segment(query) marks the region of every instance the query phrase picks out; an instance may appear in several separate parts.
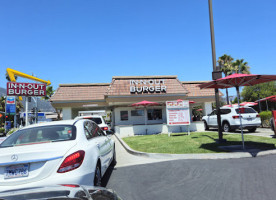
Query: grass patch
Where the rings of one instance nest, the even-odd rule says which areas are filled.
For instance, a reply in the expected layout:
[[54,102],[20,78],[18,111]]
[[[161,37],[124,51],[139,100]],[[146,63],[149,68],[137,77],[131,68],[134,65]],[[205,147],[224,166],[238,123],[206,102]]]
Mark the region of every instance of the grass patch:
[[[214,141],[218,138],[218,133],[214,132],[196,132],[189,135],[183,133],[171,134],[171,138],[166,134],[151,135],[128,137],[122,139],[133,149],[139,151],[153,153],[167,153],[174,154],[197,153],[220,153],[227,152],[218,148],[220,146],[241,145],[241,134],[224,134],[223,138],[227,140],[227,142],[223,144],[219,144]],[[248,135],[244,135],[245,145],[251,148],[254,148],[262,150],[266,150],[275,149],[276,139]]]

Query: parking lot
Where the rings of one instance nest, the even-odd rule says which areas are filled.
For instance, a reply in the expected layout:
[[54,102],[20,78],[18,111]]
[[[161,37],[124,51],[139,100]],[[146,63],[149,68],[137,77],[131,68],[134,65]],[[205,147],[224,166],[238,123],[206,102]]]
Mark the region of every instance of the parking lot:
[[[202,199],[206,200],[221,199],[230,200],[241,199],[260,200],[258,199],[275,200],[276,192],[274,189],[276,173],[275,169],[276,163],[276,155],[263,156],[254,158],[224,159],[213,160],[169,159],[156,159],[132,155],[126,152],[126,151],[115,138],[116,142],[117,159],[118,163],[114,169],[110,169],[108,174],[104,179],[106,187],[114,189],[122,198],[132,200],[137,199],[190,199],[195,200]],[[244,133],[267,137],[273,137],[273,132],[269,129],[258,128],[256,133]],[[241,134],[237,131],[229,134]]]

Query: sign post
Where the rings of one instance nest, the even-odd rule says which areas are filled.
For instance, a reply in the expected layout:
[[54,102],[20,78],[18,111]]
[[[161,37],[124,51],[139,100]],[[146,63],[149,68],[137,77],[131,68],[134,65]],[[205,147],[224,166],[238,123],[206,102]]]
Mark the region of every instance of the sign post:
[[[188,127],[188,133],[190,136],[190,118],[189,105],[189,101],[183,100],[185,101],[168,101],[166,102],[167,118],[167,124],[168,126],[183,125],[187,125]],[[170,130],[169,132],[169,137],[170,135]]]
[[[9,130],[11,127],[11,117],[9,116],[13,115],[16,116],[16,100],[15,96],[7,96],[6,99],[6,107],[5,112],[6,110],[5,120],[6,130]],[[8,120],[7,121],[6,116],[8,116]],[[14,123],[15,125],[15,120]]]

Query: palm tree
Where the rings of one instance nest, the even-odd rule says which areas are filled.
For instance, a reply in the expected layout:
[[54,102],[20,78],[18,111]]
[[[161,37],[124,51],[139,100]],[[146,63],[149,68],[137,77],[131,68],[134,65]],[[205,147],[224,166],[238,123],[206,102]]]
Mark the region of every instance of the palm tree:
[[52,86],[47,86],[46,91],[46,96],[45,97],[41,97],[45,100],[49,100],[52,95],[54,94],[55,90],[54,91]]
[[250,74],[250,67],[249,67],[247,62],[244,62],[244,59],[238,59],[234,62],[233,63],[233,72],[240,74]]
[[[223,56],[219,57],[218,61],[217,61],[219,64],[221,71],[224,73],[225,77],[232,74],[233,70],[233,59],[230,55],[224,54]],[[226,87],[226,96],[227,104],[229,104],[229,101],[228,90]]]

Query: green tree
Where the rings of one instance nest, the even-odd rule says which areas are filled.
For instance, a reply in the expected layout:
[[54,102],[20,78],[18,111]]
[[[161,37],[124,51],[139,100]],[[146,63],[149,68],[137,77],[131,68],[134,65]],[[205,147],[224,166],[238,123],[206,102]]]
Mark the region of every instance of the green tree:
[[234,104],[238,103],[238,100],[236,96],[232,102],[232,104]]
[[[230,55],[224,54],[223,56],[219,57],[218,61],[217,61],[219,64],[221,70],[224,74],[225,77],[232,74],[233,70],[233,59]],[[229,99],[228,90],[226,87],[226,96],[227,104],[229,104]]]
[[[6,106],[5,107],[6,102],[6,98],[7,97],[3,96],[1,97],[0,98],[0,111],[5,112]],[[16,112],[19,113],[23,107],[23,105],[21,101],[20,102],[18,98],[16,98]]]
[[[0,111],[5,112],[6,106],[5,107],[6,102],[6,98],[7,97],[3,96],[1,97],[0,98]],[[19,113],[23,107],[23,105],[21,101],[20,102],[18,98],[16,98],[16,113]],[[4,122],[5,118],[4,119],[4,114],[3,116],[0,120],[0,125],[2,126]]]
[[46,96],[44,97],[42,97],[42,99],[47,100],[49,100],[52,95],[54,94],[55,90],[54,91],[52,86],[47,86],[46,91]]
[[260,97],[260,99],[270,96],[271,96],[276,94],[276,81],[272,81],[274,82],[270,82],[259,84],[252,86],[245,86],[242,91],[241,94],[242,98],[243,96],[244,101],[253,102],[259,99],[258,94]]
[[244,62],[244,59],[237,59],[237,60],[233,62],[233,72],[239,74],[250,74],[250,67],[249,67],[247,62]]

